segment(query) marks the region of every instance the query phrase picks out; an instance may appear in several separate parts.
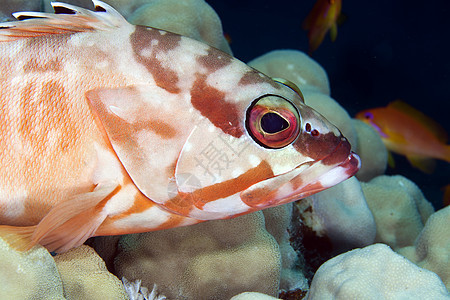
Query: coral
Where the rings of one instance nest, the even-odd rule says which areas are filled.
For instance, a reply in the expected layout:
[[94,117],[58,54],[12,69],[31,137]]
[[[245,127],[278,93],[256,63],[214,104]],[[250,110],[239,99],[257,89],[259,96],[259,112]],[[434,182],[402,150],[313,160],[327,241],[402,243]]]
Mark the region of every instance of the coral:
[[380,137],[380,136],[372,127],[361,121],[356,119],[352,119],[352,124],[357,136],[357,144],[352,144],[352,146],[356,146],[356,151],[361,159],[361,168],[356,175],[357,178],[362,181],[368,181],[377,176],[383,175],[387,166],[388,154],[387,150]]
[[306,299],[311,300],[319,299],[324,300],[331,299],[335,300],[346,299],[450,299],[450,296],[444,285],[437,275],[419,267],[392,251],[388,246],[381,244],[376,244],[360,249],[356,249],[340,255],[328,261],[319,268],[315,275]]
[[447,207],[436,212],[429,217],[422,231],[416,240],[414,246],[411,246],[399,249],[397,252],[415,263],[420,267],[435,272],[442,279],[448,289],[450,290],[450,234],[449,230],[450,226],[450,206]]
[[384,243],[390,246],[395,250],[399,248],[413,245],[414,241],[421,231],[427,219],[434,211],[433,207],[424,197],[421,191],[415,184],[404,177],[400,176],[383,176],[385,175],[374,178],[369,183],[361,183],[362,188],[368,205],[374,216],[377,228],[377,232],[375,241]]
[[258,212],[229,220],[212,221],[183,228],[178,228],[149,233],[124,236],[119,243],[118,255],[115,259],[115,265],[116,273],[131,280],[141,279],[144,286],[152,286],[156,282],[159,291],[170,299],[181,297],[189,299],[211,299],[219,297],[225,299],[246,291],[253,291],[275,296],[278,292],[281,266],[281,257],[278,245],[275,240],[265,229],[262,212]]
[[122,284],[120,280],[112,274],[108,272],[104,262],[91,247],[84,245],[62,254],[57,255],[54,259],[63,283],[64,292],[64,296],[68,299],[128,299]]
[[3,285],[0,289],[0,299],[64,299],[62,284],[57,268],[53,259],[46,249],[41,246],[36,246],[26,252],[21,252],[13,250],[4,240],[0,238],[0,281]]
[[[176,0],[140,0],[136,1],[120,0],[110,0],[106,2],[120,12],[130,23],[158,28],[176,33],[196,39],[228,53],[231,54],[231,50],[223,34],[221,22],[214,10],[203,0],[186,0],[182,1]],[[89,0],[76,0],[69,3],[84,7],[91,8],[93,3]],[[50,4],[51,0],[45,0],[45,11],[53,11]]]
[[230,300],[270,300],[279,299],[274,297],[260,293],[254,292],[246,292],[239,294],[231,298]]

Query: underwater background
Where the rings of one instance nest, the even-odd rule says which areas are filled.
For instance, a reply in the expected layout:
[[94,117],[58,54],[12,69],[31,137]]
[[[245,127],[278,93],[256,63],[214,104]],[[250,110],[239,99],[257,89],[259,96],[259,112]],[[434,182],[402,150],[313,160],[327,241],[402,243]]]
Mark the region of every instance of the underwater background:
[[[311,56],[326,70],[330,80],[331,94],[352,116],[364,109],[383,106],[397,99],[401,99],[433,119],[450,133],[450,70],[448,32],[450,25],[450,1],[432,1],[420,2],[383,0],[375,1],[350,1],[342,0],[343,23],[338,26],[338,34],[335,42],[331,42],[328,34],[317,50]],[[276,49],[294,49],[307,52],[308,47],[307,33],[301,28],[301,24],[314,5],[315,0],[292,1],[220,0],[207,0],[221,18],[224,31],[231,39],[231,46],[234,56],[245,62]],[[386,174],[400,174],[412,180],[421,188],[427,199],[438,209],[442,207],[442,187],[450,183],[450,164],[438,160],[436,170],[430,175],[413,168],[404,156],[394,155],[396,165],[394,169],[388,168]]]

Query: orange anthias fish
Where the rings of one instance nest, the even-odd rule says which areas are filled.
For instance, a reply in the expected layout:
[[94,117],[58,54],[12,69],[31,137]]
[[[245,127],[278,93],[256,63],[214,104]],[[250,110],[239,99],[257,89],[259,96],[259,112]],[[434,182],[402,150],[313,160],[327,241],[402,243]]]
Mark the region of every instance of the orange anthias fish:
[[412,165],[428,173],[432,172],[433,161],[429,159],[441,159],[450,162],[450,145],[446,145],[447,136],[443,128],[431,119],[404,102],[400,100],[396,100],[385,107],[370,109],[359,112],[355,117],[372,126],[380,135],[388,150],[406,156]]
[[56,14],[25,12],[13,14],[19,21],[0,24],[0,233],[17,249],[28,249],[37,242],[52,251],[63,252],[82,243],[91,236],[137,233],[193,224],[207,220],[228,218],[297,200],[330,187],[354,175],[359,168],[360,161],[338,129],[304,103],[302,96],[287,84],[275,81],[223,52],[192,39],[154,28],[131,25],[110,6],[100,1],[94,0],[95,12],[64,3],[52,2]]
[[317,49],[322,42],[327,32],[330,31],[330,36],[332,41],[335,41],[337,34],[337,20],[341,13],[342,0],[317,0],[313,8],[304,21],[302,25],[303,29],[308,30],[309,48],[309,52],[310,54]]

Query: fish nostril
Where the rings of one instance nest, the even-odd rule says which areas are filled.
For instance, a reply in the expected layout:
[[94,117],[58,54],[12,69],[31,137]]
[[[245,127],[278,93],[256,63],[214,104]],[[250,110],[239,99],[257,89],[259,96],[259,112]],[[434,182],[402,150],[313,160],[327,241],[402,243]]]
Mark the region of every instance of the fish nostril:
[[319,134],[320,134],[318,130],[315,129],[311,131],[311,135],[317,137],[315,136],[319,136]]
[[311,127],[310,123],[308,123],[305,125],[305,129],[307,132],[311,132]]

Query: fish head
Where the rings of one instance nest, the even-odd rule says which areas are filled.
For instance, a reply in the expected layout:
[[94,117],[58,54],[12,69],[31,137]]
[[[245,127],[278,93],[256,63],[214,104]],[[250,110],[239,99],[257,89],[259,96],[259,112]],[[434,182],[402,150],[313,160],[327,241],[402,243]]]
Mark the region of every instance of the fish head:
[[172,191],[173,197],[163,204],[167,209],[199,219],[214,219],[227,218],[294,201],[321,191],[353,176],[360,167],[359,157],[351,151],[350,144],[337,128],[316,111],[306,105],[299,90],[285,83],[272,82],[272,87],[255,94],[253,98],[240,101],[237,106],[241,113],[242,120],[236,126],[244,129],[242,134],[232,134],[232,130],[224,131],[211,125],[207,117],[196,124],[186,141],[177,161]]
[[359,159],[339,130],[322,116],[306,105],[299,89],[286,81],[275,81],[225,53],[190,39],[154,29],[137,27],[131,39],[137,59],[148,72],[153,81],[146,81],[124,87],[95,89],[85,94],[105,139],[112,147],[130,178],[142,194],[161,207],[173,213],[200,220],[223,219],[294,201],[332,186],[354,175],[359,168]]
[[387,134],[383,128],[382,124],[379,123],[380,120],[379,115],[382,108],[376,108],[374,109],[370,109],[364,110],[356,114],[355,118],[360,120],[373,128],[379,134],[381,138],[388,138]]

